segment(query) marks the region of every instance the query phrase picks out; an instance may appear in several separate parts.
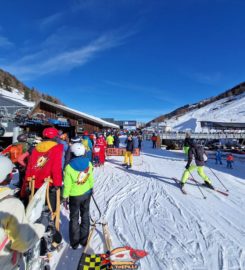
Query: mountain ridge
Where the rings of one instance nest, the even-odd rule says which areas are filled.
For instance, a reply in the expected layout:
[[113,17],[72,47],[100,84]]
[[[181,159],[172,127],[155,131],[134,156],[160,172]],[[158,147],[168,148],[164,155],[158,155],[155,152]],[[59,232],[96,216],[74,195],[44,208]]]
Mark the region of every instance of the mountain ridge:
[[3,70],[4,69],[0,69],[0,88],[1,88],[7,91],[12,92],[14,88],[15,89],[19,90],[20,93],[23,94],[25,100],[29,101],[36,102],[41,99],[43,99],[57,104],[61,104],[64,105],[59,99],[48,94],[45,94],[33,87],[31,88],[27,86],[13,75],[8,72]]
[[225,98],[233,97],[241,94],[245,93],[245,82],[242,82],[234,87],[216,96],[204,99],[196,103],[184,105],[172,111],[171,112],[157,117],[147,123],[146,126],[150,126],[152,122],[153,123],[158,123],[163,122],[170,119],[174,117],[179,117],[185,115],[185,114],[194,110],[202,108],[210,104]]

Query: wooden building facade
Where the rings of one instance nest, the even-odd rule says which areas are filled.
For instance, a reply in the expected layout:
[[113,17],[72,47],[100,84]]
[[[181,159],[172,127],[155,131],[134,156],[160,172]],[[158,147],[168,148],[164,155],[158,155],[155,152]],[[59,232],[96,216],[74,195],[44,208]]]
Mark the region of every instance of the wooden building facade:
[[34,107],[30,112],[28,120],[24,122],[21,126],[25,129],[31,132],[41,133],[44,128],[48,126],[53,126],[60,130],[68,133],[70,137],[74,136],[81,133],[86,130],[90,133],[102,131],[104,129],[119,129],[119,126],[108,122],[101,119],[97,117],[75,110],[65,106],[57,104],[44,100],[40,100]]

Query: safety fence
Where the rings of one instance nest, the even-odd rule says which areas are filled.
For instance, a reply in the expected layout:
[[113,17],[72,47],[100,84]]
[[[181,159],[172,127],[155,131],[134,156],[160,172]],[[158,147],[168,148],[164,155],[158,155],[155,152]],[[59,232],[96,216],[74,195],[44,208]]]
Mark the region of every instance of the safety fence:
[[[106,155],[109,156],[124,156],[126,151],[126,149],[124,148],[107,148],[106,151]],[[134,156],[138,156],[140,155],[140,151],[139,148],[135,148],[133,154]]]

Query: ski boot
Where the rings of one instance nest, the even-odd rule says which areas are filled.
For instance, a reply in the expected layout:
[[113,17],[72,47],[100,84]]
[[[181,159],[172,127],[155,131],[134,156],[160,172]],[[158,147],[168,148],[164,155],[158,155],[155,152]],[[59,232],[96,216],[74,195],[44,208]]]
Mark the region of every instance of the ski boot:
[[204,181],[203,185],[209,188],[214,190],[215,189],[212,184],[206,181]]
[[180,182],[179,182],[181,190],[182,188],[183,190],[184,184],[185,183]]

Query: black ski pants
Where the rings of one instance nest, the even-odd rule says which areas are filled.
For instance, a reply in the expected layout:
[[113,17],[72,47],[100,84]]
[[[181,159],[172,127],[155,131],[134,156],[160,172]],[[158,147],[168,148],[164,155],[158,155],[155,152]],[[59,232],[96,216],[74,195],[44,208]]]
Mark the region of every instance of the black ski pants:
[[[85,246],[87,242],[89,233],[90,221],[89,209],[90,205],[91,194],[83,194],[85,195],[77,196],[71,196],[69,197],[70,219],[69,228],[70,246],[74,246],[80,243],[81,245]],[[79,215],[81,219],[79,224]]]
[[140,151],[141,149],[142,142],[140,141],[138,141],[138,147]]

